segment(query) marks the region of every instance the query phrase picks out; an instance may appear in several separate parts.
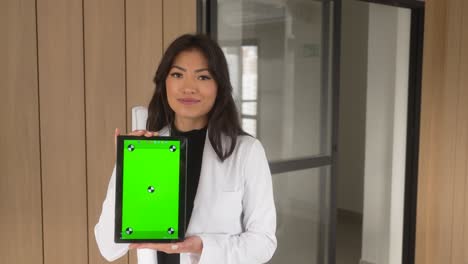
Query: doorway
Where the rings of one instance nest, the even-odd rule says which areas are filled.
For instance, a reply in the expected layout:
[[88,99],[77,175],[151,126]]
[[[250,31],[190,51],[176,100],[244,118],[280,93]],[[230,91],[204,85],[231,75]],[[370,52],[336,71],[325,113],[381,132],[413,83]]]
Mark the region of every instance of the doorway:
[[421,1],[370,1],[342,0],[340,79],[340,112],[338,140],[339,149],[337,157],[337,264],[358,263],[365,264],[380,263],[414,263],[414,249],[417,178],[417,167],[419,139],[419,116],[421,85],[422,49],[424,5]]
[[[423,4],[415,0],[391,1],[391,5],[400,5],[410,11],[398,15],[409,21],[411,32],[407,32],[407,60],[403,59],[393,62],[393,77],[397,76],[398,83],[406,83],[406,94],[380,86],[381,91],[375,94],[387,103],[383,118],[367,116],[368,102],[375,102],[379,98],[370,99],[368,84],[379,80],[369,80],[368,70],[378,70],[380,65],[388,65],[383,61],[369,61],[369,36],[376,41],[384,39],[375,35],[382,30],[374,27],[370,36],[371,16],[378,21],[379,16],[368,6],[360,17],[362,25],[366,23],[366,31],[356,32],[360,37],[353,40],[364,44],[351,51],[351,58],[355,56],[363,68],[353,65],[350,69],[360,73],[349,72],[342,60],[350,60],[348,50],[344,45],[348,31],[344,32],[344,28],[356,22],[352,20],[345,25],[348,2],[358,0],[245,0],[239,1],[217,0],[198,0],[198,31],[209,34],[218,41],[227,58],[236,101],[245,130],[260,139],[265,147],[272,173],[278,217],[277,235],[279,247],[270,263],[340,263],[342,239],[342,216],[356,220],[358,239],[354,244],[357,263],[372,263],[371,259],[363,258],[363,241],[367,241],[366,216],[373,216],[376,212],[365,214],[366,209],[374,207],[365,206],[363,193],[368,190],[372,193],[376,188],[366,188],[364,177],[366,169],[366,144],[374,147],[365,135],[380,135],[373,140],[392,139],[387,145],[393,146],[397,134],[399,157],[399,163],[390,162],[390,166],[399,166],[400,191],[392,194],[396,198],[402,199],[401,214],[406,227],[411,227],[416,195],[417,155],[419,110],[421,57],[414,50],[422,52],[422,24]],[[370,128],[380,128],[384,131],[395,128],[391,135],[367,130],[368,120],[393,120],[391,128],[373,124]],[[411,255],[411,235],[414,229],[402,231],[402,238],[406,246],[392,245],[409,251],[400,253]],[[376,47],[371,54],[384,54],[391,59],[384,42],[371,45]],[[343,177],[345,171],[361,175],[361,179],[348,181],[351,177]],[[357,82],[360,90],[347,89],[348,79]],[[343,195],[343,186],[351,186],[352,192]],[[396,110],[401,110],[398,114],[398,127],[394,115]],[[383,157],[382,161],[396,153],[392,147],[391,155]],[[360,115],[358,120],[353,119],[352,113]],[[354,96],[358,101],[346,100]],[[380,198],[388,204],[388,197]],[[354,230],[345,226],[344,231]],[[360,146],[360,152],[352,152]],[[388,149],[378,150],[386,154]],[[362,1],[360,5],[371,5]],[[384,105],[375,103],[376,108]],[[389,69],[380,69],[385,73]],[[389,102],[384,100],[394,98]]]

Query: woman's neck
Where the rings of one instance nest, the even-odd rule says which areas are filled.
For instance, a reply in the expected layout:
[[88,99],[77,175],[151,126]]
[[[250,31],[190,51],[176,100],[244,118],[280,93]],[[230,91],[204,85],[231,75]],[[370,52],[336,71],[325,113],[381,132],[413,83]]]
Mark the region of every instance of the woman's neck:
[[174,124],[176,129],[181,132],[185,132],[189,131],[202,129],[206,127],[207,123],[207,119],[188,119],[178,118],[176,117]]

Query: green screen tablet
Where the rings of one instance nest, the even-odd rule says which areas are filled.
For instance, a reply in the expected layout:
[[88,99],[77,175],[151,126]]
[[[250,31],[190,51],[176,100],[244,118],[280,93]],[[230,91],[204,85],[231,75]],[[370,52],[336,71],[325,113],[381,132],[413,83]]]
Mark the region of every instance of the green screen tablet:
[[186,139],[181,137],[155,137],[117,136],[116,190],[115,229],[115,243],[142,242],[171,242],[183,240],[185,235],[186,160]]

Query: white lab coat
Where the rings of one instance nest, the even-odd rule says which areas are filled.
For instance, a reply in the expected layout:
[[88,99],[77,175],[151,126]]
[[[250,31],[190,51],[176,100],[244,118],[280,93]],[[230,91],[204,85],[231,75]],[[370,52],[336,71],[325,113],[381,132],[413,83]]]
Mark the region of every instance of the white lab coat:
[[[265,263],[272,257],[277,245],[275,233],[276,229],[276,211],[273,198],[272,179],[263,147],[257,139],[249,136],[239,136],[237,145],[232,155],[223,162],[219,160],[210,143],[207,135],[204,148],[199,184],[196,195],[192,215],[185,236],[199,236],[203,243],[203,250],[201,254],[181,254],[181,264],[186,264],[255,263]],[[114,244],[115,176],[115,167],[109,184],[101,215],[95,227],[95,237],[102,256],[109,261],[119,258],[127,253],[129,244]],[[138,264],[157,264],[156,250],[146,249],[137,249]],[[160,131],[160,135],[165,136],[169,135],[169,130],[165,128]]]

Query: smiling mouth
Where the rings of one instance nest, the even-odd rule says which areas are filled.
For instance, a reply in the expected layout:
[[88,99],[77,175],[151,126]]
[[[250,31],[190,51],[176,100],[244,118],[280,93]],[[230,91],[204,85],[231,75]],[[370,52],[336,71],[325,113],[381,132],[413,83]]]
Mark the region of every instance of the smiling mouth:
[[182,99],[178,99],[179,102],[186,105],[192,105],[200,102],[200,100],[198,100],[190,98],[180,98]]

